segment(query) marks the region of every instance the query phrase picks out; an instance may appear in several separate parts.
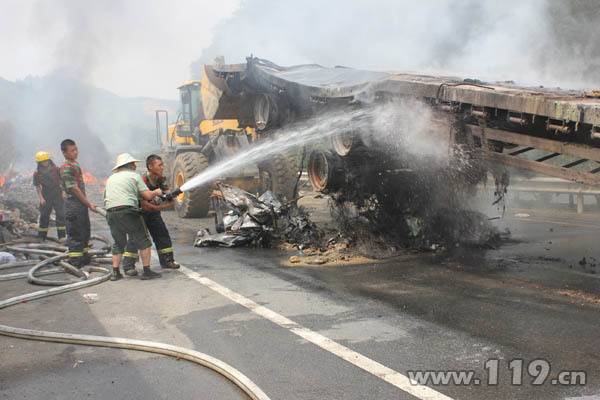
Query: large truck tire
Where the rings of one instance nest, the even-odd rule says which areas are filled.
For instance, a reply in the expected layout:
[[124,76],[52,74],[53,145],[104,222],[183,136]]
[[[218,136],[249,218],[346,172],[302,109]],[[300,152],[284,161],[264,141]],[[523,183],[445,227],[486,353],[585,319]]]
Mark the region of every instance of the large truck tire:
[[[189,190],[183,193],[175,199],[175,208],[181,218],[201,218],[206,216],[208,212],[210,204],[210,197],[208,184],[200,187]],[[173,167],[173,187],[180,187],[186,182],[205,170],[208,166],[208,161],[203,154],[194,152],[187,152],[177,155]]]
[[295,158],[285,153],[272,155],[268,160],[263,161],[258,164],[261,182],[261,188],[263,192],[270,189],[281,201],[289,201],[293,199],[295,194],[294,191],[298,175],[298,168]]

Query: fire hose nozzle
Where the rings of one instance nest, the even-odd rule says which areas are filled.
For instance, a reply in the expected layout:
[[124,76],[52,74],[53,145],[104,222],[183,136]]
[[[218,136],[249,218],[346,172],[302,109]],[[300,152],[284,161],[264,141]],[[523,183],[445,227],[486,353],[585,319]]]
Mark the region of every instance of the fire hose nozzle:
[[183,193],[181,189],[178,187],[166,194],[161,195],[160,198],[165,201],[170,201],[174,199],[176,197]]

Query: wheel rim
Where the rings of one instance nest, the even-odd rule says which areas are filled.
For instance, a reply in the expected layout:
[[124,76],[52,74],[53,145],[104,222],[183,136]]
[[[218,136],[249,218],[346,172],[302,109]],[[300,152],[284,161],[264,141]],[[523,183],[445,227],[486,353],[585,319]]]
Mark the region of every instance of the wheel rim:
[[345,132],[332,136],[332,144],[334,149],[337,154],[341,156],[345,156],[349,154],[353,146],[355,141],[354,134],[352,131],[345,131]]
[[[185,179],[182,172],[178,171],[175,178],[175,185],[176,187],[180,187],[184,184],[185,180]],[[183,203],[184,198],[185,194],[182,192],[181,194],[176,197],[176,200],[179,204]]]
[[328,162],[324,153],[319,151],[312,153],[309,161],[307,170],[309,179],[314,189],[318,191],[323,191],[327,187],[329,167]]

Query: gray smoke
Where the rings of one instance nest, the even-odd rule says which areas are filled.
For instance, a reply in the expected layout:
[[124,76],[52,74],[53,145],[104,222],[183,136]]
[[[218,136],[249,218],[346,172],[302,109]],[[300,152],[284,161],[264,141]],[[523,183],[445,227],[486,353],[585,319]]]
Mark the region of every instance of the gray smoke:
[[21,91],[20,96],[16,99],[17,109],[15,128],[18,153],[17,160],[21,166],[33,165],[33,154],[40,150],[49,151],[57,165],[63,160],[60,150],[60,143],[63,139],[68,138],[75,140],[78,145],[80,152],[79,160],[86,170],[90,170],[95,174],[103,175],[104,171],[110,171],[109,165],[111,160],[104,144],[97,135],[93,133],[86,120],[90,97],[89,87],[61,72],[57,72],[45,78],[30,78],[18,84]]
[[192,65],[192,71],[197,77],[201,71],[201,64],[211,64],[216,55],[224,55],[229,63],[241,62],[250,54],[284,65],[311,63],[380,70],[417,70],[433,73],[445,71],[461,76],[492,80],[512,80],[525,85],[561,86],[575,89],[597,87],[600,70],[600,3],[593,0],[509,0],[500,2],[471,0],[460,1],[442,0],[415,2],[411,0],[382,1],[308,0],[298,2],[259,0],[246,0],[232,17],[224,21],[215,29],[213,42]]
[[64,35],[54,50],[53,65],[53,72],[45,77],[30,77],[16,83],[17,91],[14,101],[14,106],[9,111],[12,116],[18,150],[18,159],[22,168],[33,165],[33,154],[40,150],[49,151],[57,164],[61,164],[60,142],[67,137],[77,141],[80,152],[79,159],[83,167],[97,175],[103,176],[110,172],[110,164],[112,160],[103,142],[88,122],[93,87],[89,85],[95,67],[106,54],[98,21],[115,11],[114,4],[110,9],[100,3],[92,3],[64,0],[60,0],[53,2],[39,1],[33,9],[31,31],[36,40],[45,43],[44,36],[48,30],[61,29]]

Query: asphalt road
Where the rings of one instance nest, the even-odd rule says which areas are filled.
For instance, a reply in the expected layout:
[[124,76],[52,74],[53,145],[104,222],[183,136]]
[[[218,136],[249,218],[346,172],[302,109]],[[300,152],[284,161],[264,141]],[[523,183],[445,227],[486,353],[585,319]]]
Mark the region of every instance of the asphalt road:
[[[595,257],[600,259],[597,241],[600,215],[591,213],[578,217],[574,212],[555,209],[542,212],[508,209],[505,219],[494,221],[500,229],[511,229],[511,240],[497,249],[455,249],[449,254],[411,254],[384,261],[329,267],[285,267],[281,263],[294,253],[263,249],[199,249],[191,246],[197,229],[211,226],[211,220],[180,220],[172,213],[164,213],[173,236],[177,260],[186,267],[179,271],[165,272],[162,279],[151,281],[129,278],[0,310],[2,324],[27,328],[151,340],[191,348],[219,358],[240,370],[274,399],[403,399],[407,398],[508,399],[600,398],[600,273],[596,274]],[[0,399],[111,399],[188,398],[227,399],[245,398],[241,392],[218,374],[181,360],[131,351],[37,342],[1,337],[0,346]],[[449,371],[473,371],[480,384],[427,384],[429,390],[407,384],[403,377],[416,370]],[[37,290],[23,281],[0,282],[2,299]],[[553,385],[560,371],[584,371],[585,385]],[[550,370],[542,385],[531,384],[547,364]],[[94,215],[94,231],[107,235],[105,223]],[[99,301],[88,305],[81,295],[96,292]],[[490,385],[495,364],[498,368],[498,385]]]

